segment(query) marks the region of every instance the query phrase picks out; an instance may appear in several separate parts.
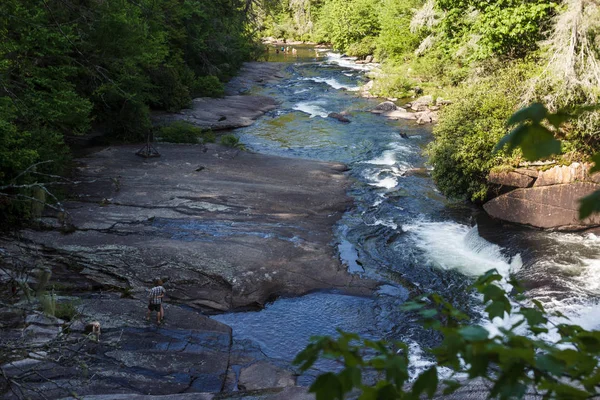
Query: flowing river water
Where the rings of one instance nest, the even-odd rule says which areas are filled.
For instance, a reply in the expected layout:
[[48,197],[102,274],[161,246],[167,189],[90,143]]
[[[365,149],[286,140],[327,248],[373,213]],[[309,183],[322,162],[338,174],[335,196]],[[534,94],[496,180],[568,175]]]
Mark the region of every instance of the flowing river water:
[[[513,272],[528,288],[527,296],[540,300],[549,311],[560,311],[577,324],[589,329],[600,327],[600,238],[590,234],[544,232],[491,221],[477,208],[447,201],[438,191],[428,174],[423,149],[432,138],[430,126],[420,126],[411,121],[390,121],[369,112],[380,101],[358,97],[356,91],[365,81],[364,73],[366,69],[325,50],[297,46],[298,56],[271,53],[273,61],[287,61],[289,78],[257,90],[280,101],[280,107],[260,119],[252,126],[234,131],[250,151],[283,156],[343,162],[349,166],[349,174],[354,182],[349,194],[354,199],[354,207],[346,212],[335,228],[336,244],[340,258],[350,271],[386,282],[372,298],[356,297],[333,292],[318,292],[295,298],[280,298],[259,311],[222,314],[213,318],[232,326],[236,342],[252,342],[266,356],[287,366],[313,335],[336,335],[336,328],[359,333],[365,337],[404,340],[411,348],[412,373],[416,373],[431,362],[423,349],[436,343],[437,337],[399,311],[398,307],[411,294],[438,292],[456,304],[471,310],[474,318],[481,318],[481,300],[465,289],[477,275],[495,267],[504,277]],[[351,123],[345,124],[327,117],[328,113],[348,111]],[[300,378],[299,384],[309,383],[315,373]],[[491,329],[507,321],[487,321]],[[325,363],[318,367],[324,369],[332,367]]]

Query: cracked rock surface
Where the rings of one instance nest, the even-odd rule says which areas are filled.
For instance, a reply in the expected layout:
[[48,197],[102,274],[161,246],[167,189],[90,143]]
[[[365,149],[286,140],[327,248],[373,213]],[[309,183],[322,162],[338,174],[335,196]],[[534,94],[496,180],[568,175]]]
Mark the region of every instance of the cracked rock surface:
[[207,152],[197,145],[160,145],[161,158],[142,159],[134,155],[136,146],[111,147],[80,160],[77,179],[81,181],[65,206],[70,216],[69,233],[60,232],[58,219],[46,218],[47,226],[55,229],[22,231],[20,236],[53,267],[53,283],[75,292],[101,289],[131,292],[136,298],[143,298],[154,277],[165,277],[168,300],[211,311],[223,311],[244,307],[259,307],[274,296],[302,294],[316,289],[335,288],[362,294],[370,293],[374,283],[348,274],[334,253],[332,227],[350,203],[345,194],[349,183],[341,164],[266,156],[209,144]]

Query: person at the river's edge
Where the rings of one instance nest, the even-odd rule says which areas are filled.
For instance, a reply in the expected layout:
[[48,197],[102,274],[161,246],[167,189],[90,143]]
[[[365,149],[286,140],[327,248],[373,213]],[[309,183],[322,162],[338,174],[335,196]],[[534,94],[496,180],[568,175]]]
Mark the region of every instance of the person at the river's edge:
[[154,287],[149,290],[149,301],[147,314],[146,319],[149,320],[151,315],[152,311],[157,311],[157,325],[161,323],[164,317],[164,310],[163,306],[162,301],[167,291],[164,289],[162,280],[158,278],[154,280]]

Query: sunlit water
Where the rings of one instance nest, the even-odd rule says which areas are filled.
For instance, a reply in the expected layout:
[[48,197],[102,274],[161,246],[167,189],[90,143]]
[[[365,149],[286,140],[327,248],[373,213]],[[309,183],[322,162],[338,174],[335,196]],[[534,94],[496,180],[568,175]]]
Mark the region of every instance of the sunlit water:
[[[242,141],[252,151],[283,156],[345,162],[350,168],[349,174],[356,181],[349,193],[355,201],[355,207],[345,214],[335,230],[340,258],[352,272],[387,282],[373,298],[359,298],[336,293],[315,293],[292,299],[279,299],[261,311],[223,314],[214,318],[233,327],[234,339],[254,340],[268,357],[288,362],[305,346],[312,335],[335,335],[337,328],[375,338],[400,339],[409,343],[415,372],[430,363],[422,350],[435,344],[439,338],[399,311],[398,307],[410,294],[438,292],[457,305],[470,310],[474,318],[481,318],[479,298],[466,289],[476,276],[494,267],[505,277],[514,272],[529,289],[528,295],[541,301],[551,311],[560,311],[585,328],[598,328],[600,313],[600,239],[593,235],[549,233],[492,222],[473,207],[448,203],[427,175],[423,148],[431,139],[430,128],[403,121],[390,121],[369,112],[379,101],[357,98],[356,89],[365,82],[363,74],[367,67],[353,68],[352,63],[322,49],[302,48],[297,58],[279,54],[273,61],[289,61],[289,78],[263,89],[263,93],[277,98],[282,106],[257,121],[253,126],[235,131]],[[330,113],[346,111],[352,123],[345,124],[326,116]],[[494,321],[490,326],[499,326],[507,321]]]

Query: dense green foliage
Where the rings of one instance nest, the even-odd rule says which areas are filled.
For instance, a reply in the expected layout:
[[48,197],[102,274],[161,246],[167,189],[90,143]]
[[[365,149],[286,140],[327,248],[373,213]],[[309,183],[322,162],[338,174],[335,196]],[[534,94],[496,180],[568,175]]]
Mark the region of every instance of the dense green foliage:
[[179,121],[167,126],[161,127],[158,131],[158,140],[160,141],[174,143],[210,143],[215,142],[215,133],[211,130],[204,130],[194,125],[184,122]]
[[95,1],[75,0],[4,0],[0,5],[0,184],[13,183],[11,179],[30,165],[41,161],[54,160],[41,166],[37,171],[59,173],[65,168],[68,155],[65,138],[87,132],[92,126],[122,140],[133,141],[142,139],[150,129],[150,109],[173,111],[188,106],[193,95],[223,96],[222,81],[232,76],[243,61],[251,57],[254,50],[253,38],[248,27],[243,0],[142,0],[134,2],[118,0]]
[[[518,305],[513,308],[511,300],[500,282],[503,278],[494,270],[490,270],[471,286],[483,297],[487,317],[491,320],[497,317],[511,316],[506,327],[499,327],[496,334],[480,324],[473,324],[465,314],[436,294],[428,295],[405,304],[402,308],[408,313],[417,313],[425,327],[441,333],[443,338],[440,344],[429,351],[437,362],[409,384],[409,369],[408,346],[403,343],[390,343],[360,339],[357,335],[341,332],[340,338],[315,337],[307,348],[297,356],[295,361],[304,372],[321,356],[337,359],[343,362],[343,369],[338,373],[331,372],[320,375],[311,387],[318,400],[342,399],[353,390],[358,391],[360,400],[379,399],[421,399],[424,394],[430,399],[439,391],[449,394],[464,386],[468,387],[471,379],[478,378],[489,384],[489,398],[520,399],[532,391],[548,399],[586,399],[597,396],[600,386],[600,367],[598,361],[600,353],[600,331],[589,331],[570,323],[560,314],[549,315],[538,301],[528,302],[520,293],[517,297]],[[379,379],[375,385],[363,383],[363,376],[370,371],[378,371]],[[438,374],[440,368],[448,368],[451,376],[440,381]],[[512,277],[509,281],[513,292],[524,292]],[[554,335],[554,341],[548,339]]]
[[502,69],[464,88],[454,104],[442,110],[440,121],[434,128],[435,140],[430,143],[427,149],[431,164],[435,166],[432,175],[440,190],[448,196],[456,198],[466,197],[473,201],[486,201],[488,188],[486,177],[492,168],[506,162],[506,158],[502,158],[492,152],[497,142],[506,133],[505,122],[517,106],[517,102],[523,90],[523,83],[535,67],[530,64],[515,63],[512,67]]

